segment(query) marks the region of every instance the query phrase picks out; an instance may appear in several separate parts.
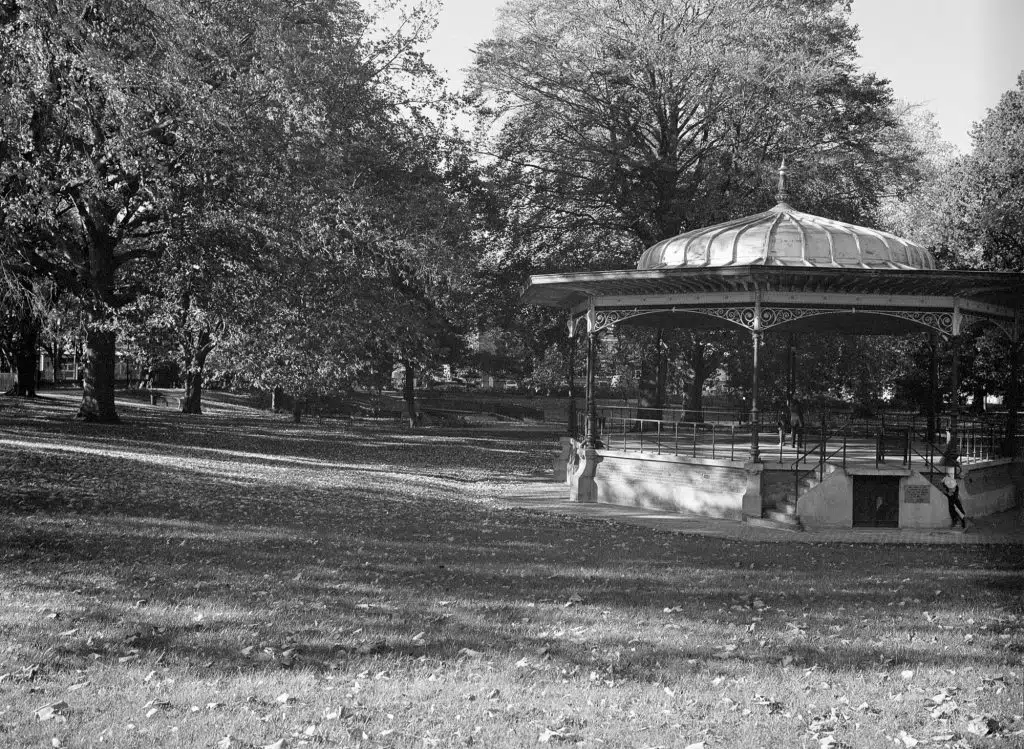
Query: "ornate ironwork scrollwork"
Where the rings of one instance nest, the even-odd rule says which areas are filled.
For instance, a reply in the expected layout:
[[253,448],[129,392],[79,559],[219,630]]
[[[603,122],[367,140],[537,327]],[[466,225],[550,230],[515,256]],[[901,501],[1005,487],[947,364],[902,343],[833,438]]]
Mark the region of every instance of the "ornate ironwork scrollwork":
[[879,309],[875,308],[862,311],[896,317],[915,322],[921,325],[935,330],[944,335],[953,335],[953,328],[954,316],[952,312]]
[[[671,307],[610,309],[596,310],[594,330],[603,330],[625,321],[641,316],[669,312],[708,315],[745,329],[766,331],[775,327],[810,317],[825,315],[840,315],[856,312],[894,317],[910,321],[934,330],[944,335],[953,335],[953,312],[904,310],[874,307],[809,307],[765,306],[758,312],[753,306],[685,306],[675,305]],[[999,326],[1001,321],[992,320]]]
[[662,311],[656,309],[642,310],[638,308],[625,309],[596,310],[594,316],[594,331],[600,331],[612,327],[625,320]]

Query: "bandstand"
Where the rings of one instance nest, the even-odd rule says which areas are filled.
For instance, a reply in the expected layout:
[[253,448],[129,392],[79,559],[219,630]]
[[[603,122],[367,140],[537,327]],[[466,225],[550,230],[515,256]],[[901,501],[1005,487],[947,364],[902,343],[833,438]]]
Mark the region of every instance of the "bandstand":
[[[949,525],[945,496],[937,488],[944,471],[933,440],[937,424],[949,430],[960,449],[962,468],[956,474],[968,514],[978,516],[1016,507],[1024,484],[1016,451],[1019,370],[1024,300],[1024,274],[938,270],[929,250],[891,234],[799,212],[787,203],[785,167],[780,171],[778,204],[765,212],[682,234],[647,248],[635,269],[531,276],[523,301],[567,310],[570,338],[587,333],[586,415],[582,439],[566,438],[555,471],[565,476],[571,499],[811,527],[885,526],[935,529]],[[849,424],[818,427],[802,451],[776,447],[774,423],[765,423],[759,403],[759,356],[767,333],[901,335],[926,333],[949,340],[952,350],[948,412],[930,415],[926,424],[892,424],[886,431],[858,432]],[[748,413],[731,423],[679,417],[644,420],[632,413],[617,420],[599,412],[595,392],[595,366],[601,333],[626,325],[702,330],[739,329],[748,332],[754,360]],[[959,343],[963,332],[974,325],[990,325],[1002,332],[1011,384],[1006,398],[1007,418],[997,431],[961,423],[959,403]]]

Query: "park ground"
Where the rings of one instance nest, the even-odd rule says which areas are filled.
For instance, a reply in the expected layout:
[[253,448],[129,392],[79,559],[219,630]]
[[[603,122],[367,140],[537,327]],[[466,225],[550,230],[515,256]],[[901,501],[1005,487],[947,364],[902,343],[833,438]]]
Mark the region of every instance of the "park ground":
[[628,747],[1024,747],[1024,566],[1020,547],[767,543],[672,533],[608,521],[512,508],[503,499],[548,472],[557,437],[550,426],[508,422],[410,431],[395,421],[337,420],[299,424],[222,399],[201,416],[182,416],[165,407],[122,399],[120,425],[81,424],[71,393],[28,402],[0,397],[0,747],[521,747],[541,745]]

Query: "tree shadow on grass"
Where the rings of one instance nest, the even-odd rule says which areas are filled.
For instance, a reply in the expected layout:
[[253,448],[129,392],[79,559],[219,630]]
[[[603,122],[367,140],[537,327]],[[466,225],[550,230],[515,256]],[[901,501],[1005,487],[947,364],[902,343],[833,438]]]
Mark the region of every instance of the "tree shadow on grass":
[[[802,564],[805,554],[779,554],[779,544],[742,549],[737,555],[763,563],[757,572],[723,563],[731,550],[720,541],[685,542],[659,533],[580,522],[571,531],[592,535],[585,548],[552,545],[567,529],[527,516],[509,526],[516,534],[499,548],[469,539],[394,537],[389,527],[315,531],[138,518],[92,518],[83,524],[56,517],[32,534],[7,533],[6,566],[19,568],[19,588],[44,597],[55,593],[84,599],[72,622],[81,632],[114,631],[103,639],[58,642],[69,668],[98,652],[101,657],[184,663],[224,673],[300,666],[328,670],[356,661],[377,662],[425,657],[453,661],[467,657],[528,659],[531,670],[573,673],[595,670],[608,678],[650,681],[695,670],[776,664],[787,654],[798,666],[838,670],[895,668],[903,664],[945,665],[949,652],[926,645],[931,637],[944,638],[955,620],[956,602],[928,596],[945,570],[928,566],[926,554],[913,554],[914,578],[906,583],[903,569],[865,592],[855,585],[876,549],[857,547],[842,555],[847,571],[834,571],[832,585],[824,586],[820,570]],[[1009,554],[991,554],[988,565],[952,591],[972,593],[971,605],[1008,607],[1021,579]],[[971,649],[970,661],[980,667],[1001,667],[1021,654],[1004,644],[1019,642],[1020,620],[987,631],[1014,638]],[[548,629],[583,627],[580,638],[520,627],[524,619],[549,619]],[[653,539],[676,559],[643,547]],[[108,578],[101,587],[89,586],[97,569]],[[628,545],[621,555],[607,552],[613,541]],[[194,612],[208,612],[202,620],[180,622]],[[983,585],[994,583],[998,594],[984,595]],[[884,638],[871,630],[884,618]],[[756,621],[756,635],[744,633]]]
[[[33,601],[57,601],[68,610],[59,621],[33,620],[22,634],[60,652],[60,669],[82,667],[93,657],[187,664],[218,673],[296,667],[327,669],[408,659],[506,659],[541,672],[649,681],[693,671],[778,663],[786,654],[799,665],[841,670],[890,668],[905,663],[946,664],[950,642],[963,643],[963,610],[982,612],[988,628],[963,655],[977,665],[998,667],[1019,654],[1022,577],[1019,550],[1005,547],[874,547],[862,545],[755,544],[666,533],[614,523],[495,508],[469,500],[458,470],[513,471],[518,462],[494,467],[499,450],[525,450],[530,441],[480,439],[462,451],[448,439],[416,458],[360,447],[331,441],[332,435],[289,438],[274,424],[267,444],[248,434],[246,420],[176,435],[163,417],[129,433],[22,423],[0,436],[0,475],[7,492],[0,538],[7,587]],[[414,466],[444,454],[451,476],[425,476]],[[411,470],[380,470],[385,458]],[[323,446],[323,455],[306,451],[311,439]],[[380,443],[402,441],[381,431]]]

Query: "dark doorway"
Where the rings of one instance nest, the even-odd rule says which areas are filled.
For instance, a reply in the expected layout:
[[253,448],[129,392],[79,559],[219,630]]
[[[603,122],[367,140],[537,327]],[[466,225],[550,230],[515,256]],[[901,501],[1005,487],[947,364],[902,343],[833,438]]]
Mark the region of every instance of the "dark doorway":
[[899,524],[899,486],[900,478],[896,476],[853,476],[853,527],[886,527],[897,528]]

